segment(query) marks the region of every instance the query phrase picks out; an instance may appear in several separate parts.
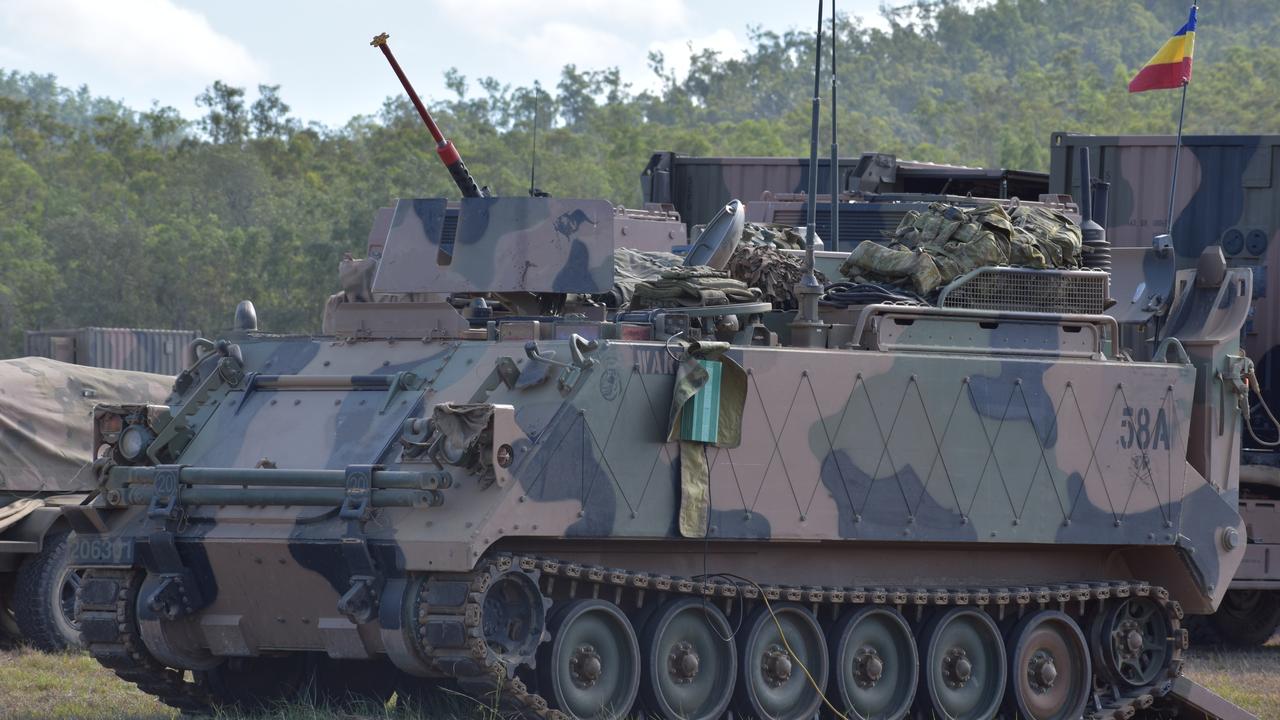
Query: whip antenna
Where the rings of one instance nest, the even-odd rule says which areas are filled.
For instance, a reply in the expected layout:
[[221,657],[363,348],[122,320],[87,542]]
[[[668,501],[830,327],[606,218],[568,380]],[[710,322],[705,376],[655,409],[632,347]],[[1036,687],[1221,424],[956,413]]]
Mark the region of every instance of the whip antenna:
[[814,272],[815,261],[814,254],[818,165],[818,141],[820,118],[820,92],[821,76],[823,7],[822,0],[819,0],[816,36],[814,87],[812,102],[809,177],[805,247],[804,275],[794,287],[793,292],[797,300],[798,310],[792,325],[792,344],[796,346],[815,347],[825,347],[825,326],[820,322],[818,314],[818,301],[824,291]]
[[535,81],[534,94],[534,109],[531,148],[531,163],[529,189],[528,192],[530,197],[547,197],[546,193],[536,187],[537,134],[539,115],[540,86]]
[[839,251],[839,232],[840,216],[839,196],[840,192],[839,183],[840,176],[838,163],[837,116],[837,76],[836,72],[837,26],[836,9],[835,0],[831,2],[831,25],[832,29],[831,48],[831,139],[830,178],[831,208],[830,217],[831,231],[830,238],[832,250]]

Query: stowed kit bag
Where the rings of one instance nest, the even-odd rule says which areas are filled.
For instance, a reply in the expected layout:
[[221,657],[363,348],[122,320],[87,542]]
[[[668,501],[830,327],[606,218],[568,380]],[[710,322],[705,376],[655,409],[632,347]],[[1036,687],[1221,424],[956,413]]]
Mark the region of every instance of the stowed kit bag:
[[1070,219],[1060,213],[1040,207],[1016,206],[1010,214],[996,204],[969,209],[934,202],[923,212],[911,211],[904,217],[887,245],[871,242],[859,242],[841,268],[842,274],[859,282],[876,282],[908,286],[921,296],[927,296],[966,272],[983,266],[1006,265],[1042,269],[1079,267],[1082,243],[1081,231]]

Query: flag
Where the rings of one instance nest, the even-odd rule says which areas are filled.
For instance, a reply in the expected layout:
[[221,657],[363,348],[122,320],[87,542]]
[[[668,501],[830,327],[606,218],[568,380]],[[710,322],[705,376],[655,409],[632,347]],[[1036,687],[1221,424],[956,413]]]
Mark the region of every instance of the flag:
[[1143,67],[1131,81],[1128,88],[1130,93],[1142,92],[1149,90],[1179,88],[1189,83],[1192,71],[1192,58],[1197,17],[1197,7],[1192,5],[1187,22],[1177,31]]

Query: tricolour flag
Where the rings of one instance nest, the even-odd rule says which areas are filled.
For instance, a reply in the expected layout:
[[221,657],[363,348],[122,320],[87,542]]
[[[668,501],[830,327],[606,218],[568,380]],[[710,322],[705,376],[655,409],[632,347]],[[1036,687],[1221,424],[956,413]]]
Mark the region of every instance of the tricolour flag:
[[1179,88],[1189,83],[1192,71],[1192,59],[1197,16],[1197,9],[1194,5],[1190,11],[1188,21],[1160,49],[1143,67],[1129,84],[1129,93],[1135,93],[1149,90]]

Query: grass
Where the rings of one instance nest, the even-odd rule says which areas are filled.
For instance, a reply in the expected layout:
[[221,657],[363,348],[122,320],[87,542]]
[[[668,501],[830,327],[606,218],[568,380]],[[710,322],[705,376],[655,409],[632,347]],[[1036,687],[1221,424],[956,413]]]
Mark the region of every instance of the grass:
[[[0,650],[0,720],[17,720],[60,718],[80,720],[176,720],[180,715],[116,677],[85,654],[47,654],[20,648]],[[1262,718],[1280,718],[1280,639],[1274,639],[1265,647],[1246,651],[1209,648],[1192,650],[1188,655],[1187,676]],[[399,716],[393,708],[371,708],[361,712],[339,712],[295,703],[258,716],[252,720],[385,720]],[[460,713],[481,716],[489,713]]]
[[0,651],[0,718],[55,718],[105,720],[154,720],[176,718],[178,714],[130,685],[120,680],[86,654],[47,654],[24,649]]
[[1280,640],[1273,638],[1265,647],[1248,650],[1228,650],[1212,648],[1196,648],[1188,652],[1186,674],[1193,680],[1211,689],[1223,697],[1263,719],[1280,718]]

